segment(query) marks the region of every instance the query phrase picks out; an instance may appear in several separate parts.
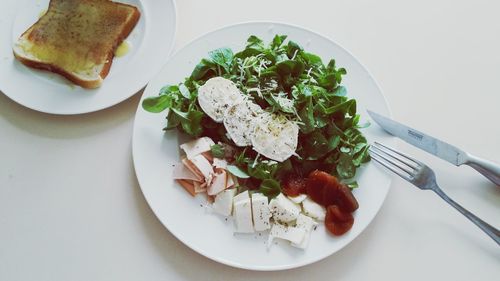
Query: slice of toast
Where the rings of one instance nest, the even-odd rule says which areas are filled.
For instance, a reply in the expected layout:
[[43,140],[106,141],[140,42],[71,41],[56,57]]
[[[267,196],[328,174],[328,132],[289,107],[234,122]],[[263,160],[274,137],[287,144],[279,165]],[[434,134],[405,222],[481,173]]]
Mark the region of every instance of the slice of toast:
[[47,70],[61,75],[78,85],[85,88],[98,88],[109,72],[114,56],[115,50],[130,33],[140,18],[140,11],[135,6],[104,0],[51,0],[47,11],[40,19],[21,35],[13,47],[15,57],[24,64],[30,67]]

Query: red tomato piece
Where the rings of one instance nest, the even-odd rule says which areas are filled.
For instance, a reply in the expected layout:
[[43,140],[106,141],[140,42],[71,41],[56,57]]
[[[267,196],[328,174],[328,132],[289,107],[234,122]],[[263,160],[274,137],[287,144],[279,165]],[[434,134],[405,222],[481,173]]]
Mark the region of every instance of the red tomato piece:
[[301,194],[306,193],[306,179],[298,176],[299,175],[291,175],[286,178],[282,183],[282,190],[284,194],[291,197],[295,197],[300,195]]
[[310,173],[306,183],[306,191],[313,201],[326,207],[333,205],[337,205],[342,211],[349,212],[355,211],[360,206],[348,187],[337,180],[337,178],[323,171],[316,170]]
[[329,174],[323,171],[315,170],[309,174],[306,184],[306,191],[310,198],[314,201],[319,204],[324,205],[324,191],[326,183],[329,181]]
[[338,199],[337,201],[338,205],[342,211],[351,213],[358,209],[359,205],[358,201],[356,199],[347,185],[341,184],[339,185],[338,194]]
[[325,183],[323,197],[324,197],[323,202],[325,207],[329,206],[330,205],[335,205],[338,203],[339,193],[339,184],[336,178],[330,175],[332,178],[326,185]]
[[339,207],[335,205],[330,205],[332,206],[328,206],[326,215],[325,220],[325,225],[328,231],[335,236],[339,236],[344,234],[352,228],[354,221],[352,214],[347,212],[343,212]]

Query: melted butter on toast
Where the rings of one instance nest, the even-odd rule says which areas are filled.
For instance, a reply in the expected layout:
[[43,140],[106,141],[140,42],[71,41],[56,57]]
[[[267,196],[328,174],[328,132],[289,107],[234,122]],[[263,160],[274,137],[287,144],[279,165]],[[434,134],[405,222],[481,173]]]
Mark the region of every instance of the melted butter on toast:
[[115,52],[115,56],[117,57],[121,57],[126,55],[130,51],[131,45],[128,41],[124,40],[118,47]]

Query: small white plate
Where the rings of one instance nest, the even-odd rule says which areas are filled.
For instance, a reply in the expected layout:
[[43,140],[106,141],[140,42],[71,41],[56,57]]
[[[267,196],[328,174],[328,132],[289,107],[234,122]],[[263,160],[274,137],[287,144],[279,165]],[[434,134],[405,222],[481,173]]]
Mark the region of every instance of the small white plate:
[[124,57],[115,57],[108,75],[100,88],[90,90],[79,87],[58,75],[45,71],[36,70],[25,66],[15,59],[12,52],[12,45],[19,36],[41,16],[48,6],[49,0],[28,1],[8,0],[3,2],[0,11],[0,63],[0,90],[11,99],[22,105],[35,110],[48,113],[65,115],[87,113],[110,107],[132,96],[143,88],[154,75],[158,72],[168,59],[173,48],[176,28],[176,15],[175,4],[173,0],[160,1],[152,0],[122,0],[116,1],[134,5],[139,8],[141,15],[140,20],[126,40],[130,43],[131,49]]
[[[310,246],[304,251],[284,244],[273,245],[269,251],[266,248],[267,234],[233,235],[234,228],[231,221],[210,213],[204,195],[193,198],[171,178],[172,172],[172,165],[179,162],[179,138],[176,132],[163,133],[162,129],[166,124],[165,113],[156,114],[145,112],[139,104],[135,120],[133,138],[133,157],[137,177],[146,200],[158,218],[172,234],[189,247],[208,258],[235,267],[256,270],[281,270],[302,266],[323,259],[344,247],[362,232],[372,220],[383,203],[390,186],[390,177],[371,163],[360,169],[357,177],[360,187],[354,193],[361,207],[355,212],[355,222],[353,228],[342,237],[334,237],[328,234],[322,224],[312,233]],[[346,67],[348,73],[342,83],[347,87],[349,96],[357,99],[358,109],[364,118],[368,118],[366,107],[386,115],[390,115],[388,107],[381,91],[368,71],[347,51],[327,38],[302,28],[276,23],[245,23],[223,28],[205,35],[189,44],[173,56],[158,75],[147,86],[142,98],[157,95],[161,87],[167,84],[177,84],[190,74],[196,64],[212,50],[221,47],[231,47],[235,52],[243,49],[248,36],[256,35],[269,42],[275,34],[285,34],[290,39],[302,45],[308,51],[319,55],[325,60],[335,58],[338,66]],[[363,130],[370,142],[375,141],[392,144],[394,140],[375,125]]]

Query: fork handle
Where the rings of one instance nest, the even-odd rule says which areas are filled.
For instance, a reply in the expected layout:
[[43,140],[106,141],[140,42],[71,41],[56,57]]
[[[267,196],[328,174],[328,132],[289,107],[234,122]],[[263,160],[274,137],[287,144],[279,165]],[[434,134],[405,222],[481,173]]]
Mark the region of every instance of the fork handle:
[[468,154],[467,153],[466,161],[464,164],[468,165],[476,170],[497,185],[500,186],[500,165],[484,159]]
[[464,208],[459,204],[447,196],[440,188],[436,186],[432,190],[437,194],[444,200],[456,209],[462,214],[475,224],[481,229],[488,235],[500,246],[500,231],[494,227],[487,223],[482,220]]

